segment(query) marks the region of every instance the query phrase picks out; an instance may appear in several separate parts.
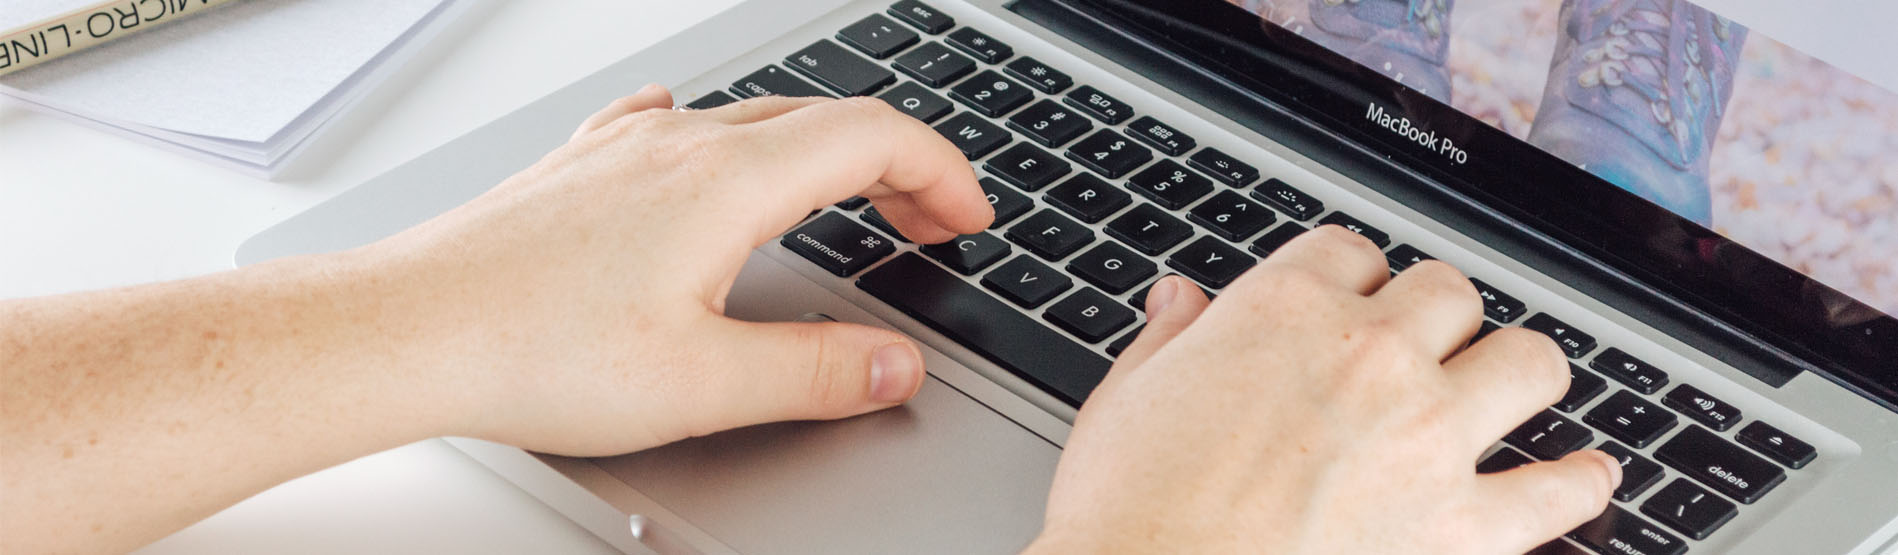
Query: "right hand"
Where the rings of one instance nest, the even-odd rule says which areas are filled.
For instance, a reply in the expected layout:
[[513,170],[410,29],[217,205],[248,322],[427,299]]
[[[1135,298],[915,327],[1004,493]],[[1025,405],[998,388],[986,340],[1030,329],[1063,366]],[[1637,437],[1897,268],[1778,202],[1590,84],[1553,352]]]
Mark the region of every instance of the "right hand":
[[1149,324],[1082,408],[1057,471],[1043,534],[1029,552],[1522,553],[1600,514],[1621,477],[1615,459],[1593,449],[1491,475],[1475,474],[1476,457],[1510,430],[1560,398],[1567,387],[1566,359],[1553,342],[1533,331],[1507,327],[1464,349],[1482,320],[1480,302],[1468,279],[1443,262],[1427,261],[1389,279],[1383,255],[1365,239],[1333,225],[1297,237],[1226,290],[1215,305],[1183,278],[1169,277],[1149,295]]

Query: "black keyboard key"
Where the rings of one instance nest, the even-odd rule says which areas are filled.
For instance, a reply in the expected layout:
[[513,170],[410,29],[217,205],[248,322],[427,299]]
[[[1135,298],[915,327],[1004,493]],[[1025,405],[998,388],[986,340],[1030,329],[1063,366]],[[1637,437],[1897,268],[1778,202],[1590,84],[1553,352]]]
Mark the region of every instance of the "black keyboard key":
[[1067,153],[1068,157],[1080,163],[1084,166],[1108,178],[1118,178],[1151,160],[1153,156],[1151,150],[1134,143],[1111,129],[1101,129],[1071,146]]
[[1026,255],[1018,256],[984,276],[981,281],[983,286],[1026,308],[1035,308],[1045,303],[1072,286],[1072,279]]
[[1772,426],[1760,421],[1754,421],[1740,431],[1736,436],[1739,442],[1782,464],[1795,469],[1802,468],[1816,458],[1816,449],[1810,444],[1789,435]]
[[1535,461],[1529,457],[1513,449],[1506,447],[1502,447],[1490,456],[1485,458],[1476,465],[1476,473],[1481,474],[1486,474],[1506,471]]
[[[1596,344],[1594,338],[1545,313],[1537,313],[1524,322],[1522,327],[1543,333],[1553,339],[1570,358],[1579,358],[1593,350]],[[1595,365],[1596,369],[1614,376],[1614,373]],[[1651,393],[1651,390],[1643,393]]]
[[1012,248],[1008,243],[988,233],[979,233],[970,235],[963,235],[944,243],[921,246],[920,252],[942,263],[955,271],[964,275],[973,275],[1003,259],[1011,252]]
[[769,66],[743,77],[731,86],[731,92],[741,97],[750,98],[769,96],[802,97],[833,97],[829,93],[794,76],[790,71],[774,66]]
[[1427,260],[1435,260],[1431,256],[1408,244],[1399,244],[1385,254],[1392,270],[1400,272],[1414,265]]
[[982,178],[979,182],[988,200],[995,212],[995,221],[990,225],[990,229],[997,229],[1025,214],[1033,207],[1033,201],[1025,196],[996,180],[988,178]]
[[936,34],[946,31],[955,26],[955,20],[932,7],[915,0],[901,0],[892,5],[887,11],[891,15],[927,33]]
[[1170,156],[1178,156],[1194,148],[1197,143],[1193,138],[1149,116],[1142,116],[1129,125],[1127,129],[1130,135],[1139,140]]
[[891,241],[853,222],[843,214],[825,213],[815,218],[784,236],[781,242],[783,246],[839,277],[848,277],[895,252],[895,248]]
[[1058,93],[1072,85],[1071,77],[1046,65],[1031,57],[1022,57],[1008,63],[1005,67],[1005,71],[1010,75],[1025,82],[1043,93],[1053,94]]
[[1737,515],[1737,507],[1732,503],[1718,497],[1684,478],[1678,478],[1651,496],[1640,508],[1642,513],[1695,540],[1702,540]]
[[1543,410],[1505,436],[1505,442],[1524,451],[1528,454],[1541,460],[1556,460],[1592,443],[1594,436],[1587,428],[1552,411]]
[[866,198],[859,196],[854,196],[834,204],[837,207],[844,210],[855,210],[869,204],[870,201]]
[[1752,504],[1785,479],[1785,471],[1777,465],[1759,457],[1699,426],[1691,424],[1655,450],[1655,456],[1661,462],[1743,504]]
[[1616,442],[1608,441],[1596,448],[1618,460],[1622,469],[1623,480],[1613,492],[1613,497],[1617,500],[1625,502],[1631,501],[1652,486],[1660,482],[1665,475],[1665,470],[1661,465]]
[[1190,165],[1235,188],[1242,188],[1257,180],[1260,174],[1256,168],[1246,164],[1216,149],[1208,147],[1192,155],[1188,161]]
[[984,62],[994,64],[1013,56],[1013,52],[1011,47],[971,27],[963,27],[948,34],[945,39],[949,44]]
[[1626,390],[1618,391],[1596,406],[1585,415],[1584,421],[1598,429],[1636,448],[1645,447],[1676,426],[1678,418],[1675,414]]
[[1071,141],[1092,129],[1092,122],[1062,107],[1054,101],[1044,99],[1013,115],[1008,121],[1009,127],[1021,132],[1032,140],[1051,148],[1059,147]]
[[[1159,280],[1155,281],[1142,288],[1130,297],[1128,304],[1137,310],[1146,311],[1146,301],[1154,285],[1157,285]],[[1201,287],[1201,293],[1210,301],[1217,296]]]
[[971,160],[978,159],[1013,140],[1008,132],[973,113],[963,111],[933,128],[945,137]]
[[1080,173],[1044,194],[1043,199],[1050,204],[1087,223],[1097,223],[1131,202],[1131,195],[1088,173]]
[[1565,412],[1573,413],[1602,393],[1606,391],[1606,380],[1573,364],[1570,364],[1570,384],[1562,399],[1552,407]]
[[1033,99],[1033,93],[1023,86],[1008,79],[993,71],[983,71],[951,88],[949,96],[990,118],[998,117],[1023,105]]
[[[1668,374],[1616,348],[1611,347],[1605,350],[1590,363],[1593,368],[1644,394],[1653,394],[1669,382]],[[1577,340],[1577,344],[1585,343],[1592,347],[1593,339],[1583,335],[1585,341]],[[1580,355],[1571,353],[1572,358]]]
[[1686,552],[1688,547],[1683,540],[1642,519],[1636,515],[1611,504],[1601,515],[1570,532],[1565,536],[1602,554],[1679,555]]
[[739,101],[737,97],[723,91],[713,91],[687,104],[685,107],[696,110],[701,110],[714,108]]
[[856,286],[983,357],[1020,376],[1067,403],[1079,405],[1106,374],[1112,361],[1078,344],[917,255],[908,252],[871,271],[859,279]]
[[861,220],[872,225],[876,229],[889,235],[900,241],[907,242],[912,242],[900,233],[875,207],[871,207],[863,212],[860,216]]
[[1250,245],[1250,250],[1262,258],[1268,256],[1294,238],[1309,230],[1298,224],[1289,222],[1271,230]]
[[1149,255],[1158,255],[1192,236],[1193,231],[1191,226],[1160,209],[1149,204],[1142,203],[1108,223],[1106,227],[1107,234],[1129,244],[1140,251]]
[[1526,312],[1526,305],[1521,301],[1501,291],[1478,279],[1471,278],[1471,282],[1475,287],[1483,303],[1485,316],[1502,323],[1508,323],[1518,318],[1522,313]]
[[938,43],[930,42],[897,57],[893,64],[898,70],[926,85],[939,88],[953,82],[970,73],[976,68],[976,63],[967,57],[957,53]]
[[1116,332],[1133,323],[1136,317],[1134,312],[1111,298],[1091,288],[1085,287],[1052,305],[1044,312],[1044,318],[1058,327],[1073,334],[1086,343],[1097,343],[1106,339]]
[[1137,192],[1166,208],[1178,211],[1214,190],[1213,182],[1202,176],[1188,171],[1177,163],[1169,159],[1163,159],[1129,178],[1128,185]]
[[786,65],[834,91],[846,96],[864,96],[887,87],[895,81],[895,75],[888,70],[859,56],[828,40],[821,40],[785,58]]
[[1048,260],[1059,260],[1077,251],[1094,240],[1094,233],[1082,224],[1073,221],[1053,211],[1043,209],[1007,230],[1006,235],[1011,241]]
[[1563,539],[1557,538],[1528,551],[1525,555],[1590,555],[1590,552],[1577,547]]
[[991,158],[985,163],[985,170],[1026,191],[1035,191],[1072,172],[1072,166],[1061,158],[1027,143],[1018,143]]
[[1341,211],[1336,211],[1318,221],[1319,225],[1337,225],[1360,235],[1368,239],[1381,249],[1389,246],[1391,240],[1387,233],[1372,227]]
[[1119,338],[1109,344],[1106,348],[1107,353],[1111,356],[1118,357],[1137,339],[1139,335],[1144,329],[1144,324],[1124,334]]
[[1069,272],[1112,294],[1118,294],[1126,291],[1153,276],[1158,270],[1157,264],[1125,247],[1109,241],[1101,244],[1073,259],[1067,267]]
[[1252,192],[1253,196],[1277,208],[1296,220],[1307,221],[1324,211],[1324,204],[1278,179],[1269,179]]
[[846,27],[836,35],[837,39],[874,58],[883,59],[916,43],[920,39],[916,32],[901,26],[883,15],[872,14]]
[[1190,210],[1188,217],[1222,238],[1236,242],[1244,241],[1273,223],[1275,217],[1271,211],[1246,199],[1237,193],[1228,190],[1221,192]]
[[1168,265],[1188,277],[1206,286],[1216,289],[1224,288],[1255,264],[1256,260],[1244,253],[1213,237],[1202,237],[1173,254],[1168,260]]
[[1479,326],[1479,330],[1474,334],[1471,340],[1472,344],[1481,340],[1488,335],[1500,329],[1501,326],[1488,320],[1483,320]]
[[1066,94],[1064,98],[1066,103],[1079,109],[1093,117],[1111,125],[1120,123],[1127,120],[1133,114],[1133,110],[1124,103],[1106,94],[1091,86],[1082,86]]
[[1741,411],[1732,405],[1713,397],[1690,385],[1680,384],[1663,397],[1663,403],[1698,421],[1716,431],[1724,431],[1730,428],[1741,419]]
[[912,82],[904,82],[878,96],[898,110],[925,123],[932,123],[953,111],[953,105],[947,100],[931,92],[926,88]]

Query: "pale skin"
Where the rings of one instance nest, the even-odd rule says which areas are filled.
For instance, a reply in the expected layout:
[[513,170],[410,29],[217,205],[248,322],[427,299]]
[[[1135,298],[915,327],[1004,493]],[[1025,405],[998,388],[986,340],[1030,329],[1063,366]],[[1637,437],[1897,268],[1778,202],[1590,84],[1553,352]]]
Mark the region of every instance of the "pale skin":
[[[985,229],[993,216],[965,159],[932,130],[874,100],[758,99],[704,111],[676,112],[665,89],[650,86],[588,118],[567,145],[468,204],[392,238],[352,251],[289,259],[190,280],[0,304],[0,552],[122,552],[149,543],[275,484],[371,453],[434,436],[473,436],[545,452],[586,456],[624,453],[759,422],[844,418],[898,405],[919,389],[924,368],[915,342],[893,331],[849,324],[745,323],[722,317],[725,295],[745,258],[816,208],[862,193],[910,238],[933,243]],[[1465,349],[1481,317],[1474,290],[1447,264],[1423,263],[1387,281],[1381,253],[1348,231],[1324,227],[1294,240],[1211,302],[1180,278],[1166,278],[1149,297],[1149,325],[1082,409],[1056,477],[1043,534],[1031,552],[1520,553],[1600,513],[1620,475],[1615,461],[1594,450],[1482,477],[1472,471],[1479,452],[1566,389],[1566,364],[1552,343],[1532,333],[1504,329]]]

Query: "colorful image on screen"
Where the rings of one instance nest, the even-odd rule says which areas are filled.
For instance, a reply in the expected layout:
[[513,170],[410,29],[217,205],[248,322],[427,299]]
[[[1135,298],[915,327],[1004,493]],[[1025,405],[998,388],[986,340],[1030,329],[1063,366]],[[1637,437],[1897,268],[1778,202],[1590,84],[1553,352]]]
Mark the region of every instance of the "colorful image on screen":
[[1684,0],[1229,0],[1264,18],[1583,168],[1889,314],[1898,315],[1898,136],[1898,95]]

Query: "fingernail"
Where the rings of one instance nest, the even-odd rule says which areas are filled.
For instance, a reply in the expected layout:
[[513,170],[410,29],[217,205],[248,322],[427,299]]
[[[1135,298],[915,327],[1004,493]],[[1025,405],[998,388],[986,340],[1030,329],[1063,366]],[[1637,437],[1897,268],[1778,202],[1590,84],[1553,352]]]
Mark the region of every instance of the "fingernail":
[[873,402],[884,403],[895,403],[907,400],[917,388],[922,374],[922,364],[919,353],[904,342],[886,344],[873,351],[870,387],[870,397]]
[[1170,277],[1162,277],[1149,292],[1147,302],[1149,315],[1157,315],[1161,313],[1176,300],[1178,292],[1177,280]]

